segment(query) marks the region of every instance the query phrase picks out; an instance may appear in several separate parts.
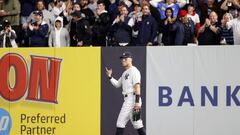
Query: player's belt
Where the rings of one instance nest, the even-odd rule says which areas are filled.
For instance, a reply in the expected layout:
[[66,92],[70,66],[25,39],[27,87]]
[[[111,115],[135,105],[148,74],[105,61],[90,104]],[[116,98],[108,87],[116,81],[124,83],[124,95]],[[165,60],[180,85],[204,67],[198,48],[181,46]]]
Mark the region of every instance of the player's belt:
[[127,97],[131,95],[135,95],[135,93],[127,93],[129,94],[125,94],[122,96]]

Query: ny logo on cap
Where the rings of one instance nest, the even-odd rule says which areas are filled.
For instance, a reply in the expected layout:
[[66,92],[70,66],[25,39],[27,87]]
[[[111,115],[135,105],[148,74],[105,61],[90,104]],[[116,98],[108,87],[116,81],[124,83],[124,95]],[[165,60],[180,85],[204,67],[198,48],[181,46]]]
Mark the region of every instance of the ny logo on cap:
[[125,74],[125,79],[126,81],[129,77],[129,74],[127,74],[129,73]]

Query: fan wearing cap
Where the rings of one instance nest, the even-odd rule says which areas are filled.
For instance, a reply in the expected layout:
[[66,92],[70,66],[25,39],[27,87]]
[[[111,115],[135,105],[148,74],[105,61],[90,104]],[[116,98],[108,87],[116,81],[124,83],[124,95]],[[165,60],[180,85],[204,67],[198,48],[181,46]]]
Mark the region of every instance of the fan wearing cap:
[[34,17],[29,23],[28,30],[28,34],[30,38],[30,47],[48,47],[48,42],[47,44],[48,38],[48,34],[49,28],[48,24],[44,21],[43,20],[43,13],[40,11],[35,11],[34,13]]
[[196,40],[195,35],[197,31],[196,32],[196,28],[193,21],[189,18],[187,16],[187,11],[185,10],[180,10],[179,13],[179,18],[175,23],[170,26],[170,31],[175,31],[176,33],[175,41],[175,45],[187,45],[189,43],[193,43],[197,42],[194,40]]
[[70,32],[69,30],[70,34],[70,46],[75,47],[76,47],[77,43],[77,42],[74,36],[76,35],[76,22],[72,17],[74,12],[79,11],[81,11],[81,8],[80,3],[73,3],[72,7],[73,5],[73,7],[69,12],[71,20],[70,21]]
[[80,46],[78,47],[85,46],[90,46],[92,43],[92,33],[89,22],[85,17],[86,17],[85,14],[79,11],[75,11],[72,15],[73,19],[72,20],[72,25],[73,23],[76,27],[76,29],[70,33],[74,34],[72,35],[71,35],[76,42],[76,45],[70,45],[73,46]]
[[0,47],[4,48],[7,47],[7,48],[10,47],[16,48],[17,47],[17,43],[16,45],[15,39],[17,38],[16,32],[11,28],[11,24],[9,20],[4,20],[3,25],[3,29],[4,30],[0,31]]
[[120,113],[118,117],[116,127],[117,125],[116,135],[123,135],[125,127],[129,120],[130,120],[134,128],[137,129],[139,135],[146,135],[143,125],[142,119],[140,118],[140,114],[138,119],[134,119],[133,117],[133,113],[138,112],[140,112],[141,107],[142,103],[140,95],[141,93],[141,89],[140,91],[141,85],[141,75],[139,70],[132,64],[133,58],[131,52],[124,52],[120,57],[122,66],[125,70],[122,74],[122,75],[117,81],[116,79],[112,77],[112,69],[108,69],[106,66],[106,74],[109,78],[113,86],[117,88],[122,87],[122,93],[124,98],[124,102],[121,109]]

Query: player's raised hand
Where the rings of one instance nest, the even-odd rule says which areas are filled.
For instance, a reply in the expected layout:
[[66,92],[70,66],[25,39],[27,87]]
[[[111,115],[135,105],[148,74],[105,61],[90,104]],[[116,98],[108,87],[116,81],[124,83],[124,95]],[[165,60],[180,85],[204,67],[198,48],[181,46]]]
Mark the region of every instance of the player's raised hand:
[[112,77],[112,69],[110,67],[109,70],[106,66],[105,68],[106,70],[106,74],[108,77]]

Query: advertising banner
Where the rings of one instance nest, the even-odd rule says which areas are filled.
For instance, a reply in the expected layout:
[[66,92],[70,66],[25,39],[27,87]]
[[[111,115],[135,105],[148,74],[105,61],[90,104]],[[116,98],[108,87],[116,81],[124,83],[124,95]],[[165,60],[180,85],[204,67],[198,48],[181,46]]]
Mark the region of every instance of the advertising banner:
[[[114,88],[106,74],[106,69],[112,69],[112,76],[118,80],[125,70],[121,62],[120,56],[123,56],[125,52],[131,52],[133,64],[139,71],[141,75],[141,80],[142,116],[143,124],[146,129],[147,135],[239,135],[240,115],[240,60],[240,47],[236,46],[231,46],[217,47],[213,46],[191,47],[174,47],[115,47],[63,48],[32,48],[10,49],[0,49],[0,135],[64,135],[68,134],[79,135],[114,135],[116,131],[118,117],[124,101],[128,96],[122,94],[123,88]],[[133,135],[138,134],[129,120],[123,135]],[[127,83],[132,74],[126,74],[123,77]],[[130,95],[130,97],[135,97],[135,95]]]
[[240,48],[237,46],[227,46],[221,47],[207,46],[205,47],[158,47],[160,48],[150,47],[147,48],[147,92],[146,96],[147,102],[146,106],[147,114],[147,134],[150,135],[227,135],[239,135],[240,133],[238,125],[240,125],[240,92],[239,94],[240,86],[240,60]]
[[0,49],[0,135],[45,135],[49,134],[54,135],[65,135],[69,134],[82,135],[100,135],[100,54],[101,48],[60,48],[56,49],[52,48],[26,48],[24,49]]

